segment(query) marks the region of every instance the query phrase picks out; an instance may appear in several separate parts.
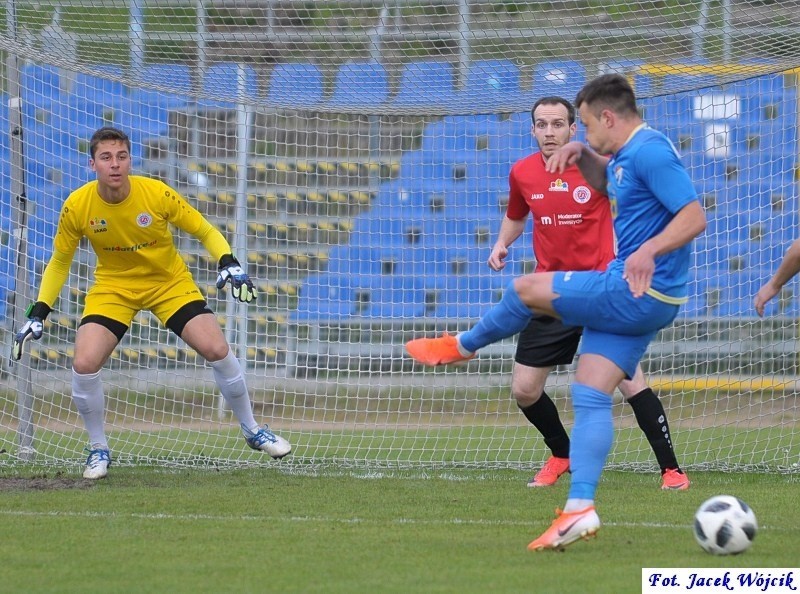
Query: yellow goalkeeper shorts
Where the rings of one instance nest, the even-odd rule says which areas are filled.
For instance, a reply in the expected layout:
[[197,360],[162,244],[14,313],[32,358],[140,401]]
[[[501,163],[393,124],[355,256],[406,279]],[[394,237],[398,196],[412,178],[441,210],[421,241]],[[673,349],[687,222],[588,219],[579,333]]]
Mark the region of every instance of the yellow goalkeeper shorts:
[[86,296],[83,317],[94,315],[102,316],[119,322],[129,327],[134,316],[141,310],[148,310],[154,314],[163,325],[180,309],[188,303],[205,299],[188,271],[169,281],[156,284],[132,283],[126,287],[100,283],[91,287]]

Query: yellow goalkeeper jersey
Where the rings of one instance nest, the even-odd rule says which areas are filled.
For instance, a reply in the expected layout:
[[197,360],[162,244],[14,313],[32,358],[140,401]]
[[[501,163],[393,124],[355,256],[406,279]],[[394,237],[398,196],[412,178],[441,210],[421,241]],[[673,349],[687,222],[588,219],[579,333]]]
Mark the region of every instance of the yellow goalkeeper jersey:
[[71,193],[63,205],[54,242],[54,254],[42,278],[40,298],[52,306],[65,279],[56,269],[65,262],[70,262],[82,237],[87,237],[97,257],[95,283],[117,284],[131,290],[146,289],[185,273],[187,269],[174,244],[170,224],[198,238],[216,261],[232,249],[220,232],[215,228],[175,190],[158,180],[140,176],[129,176],[131,191],[125,200],[117,204],[108,203],[99,196],[96,181],[89,182]]

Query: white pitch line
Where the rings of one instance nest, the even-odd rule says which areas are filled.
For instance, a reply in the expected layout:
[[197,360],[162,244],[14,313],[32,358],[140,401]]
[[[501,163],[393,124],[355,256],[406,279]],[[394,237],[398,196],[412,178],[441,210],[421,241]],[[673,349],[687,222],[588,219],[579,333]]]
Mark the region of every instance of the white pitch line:
[[[81,512],[59,511],[44,512],[19,510],[0,510],[0,516],[55,518],[61,517],[72,518],[138,519],[147,520],[204,521],[224,522],[233,521],[268,521],[279,522],[349,524],[369,524],[373,525],[388,524],[400,525],[463,526],[503,526],[536,528],[547,521],[496,520],[480,519],[463,519],[459,518],[439,520],[431,520],[416,518],[397,518],[384,520],[371,518],[339,518],[320,516],[269,516],[247,515],[235,516],[200,514],[180,514],[96,512],[85,511]],[[601,526],[612,527],[691,530],[693,525],[685,524],[646,522],[604,522]],[[796,528],[788,526],[777,527],[771,526],[761,526],[759,530],[768,530],[772,532],[795,532]]]
[[[137,513],[97,512],[85,511],[81,512],[61,511],[45,512],[17,510],[0,510],[0,516],[90,518],[101,518],[112,519],[127,518],[149,520],[202,521],[255,521],[336,523],[343,524],[375,524],[418,525],[510,526],[535,527],[543,522],[510,520],[466,519],[457,518],[446,520],[430,520],[415,518],[376,519],[370,518],[337,518],[321,516],[268,516],[248,515],[234,516],[199,514],[149,514]],[[691,529],[689,525],[662,524],[656,523],[604,523],[605,526]]]

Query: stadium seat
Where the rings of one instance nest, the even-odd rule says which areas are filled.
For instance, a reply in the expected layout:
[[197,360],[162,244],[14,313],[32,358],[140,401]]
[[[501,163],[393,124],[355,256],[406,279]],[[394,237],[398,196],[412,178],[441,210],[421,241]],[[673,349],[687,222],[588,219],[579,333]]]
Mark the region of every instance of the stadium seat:
[[329,103],[333,106],[352,107],[378,106],[386,102],[389,95],[389,84],[388,75],[383,65],[378,62],[369,61],[367,62],[348,62],[341,65],[337,73],[333,93]]
[[[455,176],[454,163],[458,160],[455,151],[447,152],[425,151],[406,151],[401,158],[398,180],[401,184],[407,181],[423,181],[428,184],[458,181]],[[473,155],[474,151],[463,151],[464,155]]]
[[772,152],[798,152],[798,133],[797,126],[786,126],[774,121],[746,123],[732,126],[733,143],[737,152],[743,153],[759,151]]
[[402,69],[398,92],[393,101],[393,105],[397,107],[443,106],[452,104],[456,97],[454,68],[450,62],[439,60],[431,60],[406,63]]
[[780,125],[794,125],[797,112],[797,93],[796,88],[786,85],[786,80],[782,74],[772,74],[735,82],[727,88],[727,91],[739,98],[742,104],[743,112],[743,120],[748,123],[774,122]]
[[328,261],[327,272],[332,275],[353,276],[377,276],[382,273],[381,264],[376,248],[368,245],[356,245],[341,244],[332,247],[328,255]]
[[[489,150],[521,157],[532,153],[537,150],[532,134],[532,121],[530,112],[524,112],[521,117],[498,123],[493,129],[489,139]],[[512,156],[508,159],[514,160]]]
[[347,276],[329,274],[307,276],[300,288],[297,309],[291,313],[291,319],[295,321],[309,321],[330,320],[335,321],[345,319],[354,314],[355,304],[351,284]]
[[60,69],[55,66],[27,63],[20,70],[20,94],[25,112],[29,113],[37,109],[49,109],[52,103],[62,97]]
[[373,209],[356,217],[350,237],[350,245],[362,247],[373,247],[381,245],[414,245],[422,242],[423,224],[429,214],[422,208],[414,210],[410,209],[405,212],[399,212],[397,208],[385,207]]
[[[248,64],[241,64],[234,62],[218,62],[209,66],[203,75],[202,84],[202,91],[205,97],[198,102],[198,109],[234,109],[236,102],[241,100],[250,101],[256,100],[258,96],[257,74],[254,68]],[[243,79],[239,81],[240,71],[240,66]]]
[[638,97],[643,97],[652,93],[654,86],[653,76],[640,71],[640,66],[645,64],[645,60],[633,59],[618,59],[600,65],[599,70],[601,74],[615,73],[624,75],[630,81],[637,96]]
[[478,318],[484,314],[488,308],[498,301],[502,292],[493,286],[487,276],[461,275],[444,275],[438,281],[434,288],[436,297],[435,306],[430,316],[435,318],[461,320]]
[[132,141],[132,152],[135,156],[141,153],[141,144],[149,139],[169,136],[169,110],[164,105],[148,103],[139,98],[125,98],[116,102],[115,106],[111,115],[113,124],[127,133]]
[[399,319],[422,317],[426,312],[425,290],[422,280],[412,276],[384,275],[376,277],[353,278],[355,285],[352,289],[357,293],[356,300],[356,313],[366,318]]
[[[175,109],[184,108],[188,103],[192,85],[190,68],[187,64],[173,63],[157,63],[144,66],[140,78],[141,83],[162,87],[158,89],[137,87],[131,89],[131,97],[148,104],[157,105],[169,109]],[[166,92],[160,89],[171,89]]]
[[50,127],[54,132],[73,137],[77,139],[88,140],[97,129],[109,123],[107,119],[108,114],[102,104],[87,102],[80,105],[70,102],[53,104],[49,118],[45,125]]
[[754,151],[734,156],[726,161],[726,177],[730,180],[739,183],[754,183],[764,179],[791,184],[796,183],[798,176],[798,154],[790,147],[785,151],[776,152],[760,151]]
[[282,63],[275,65],[271,74],[266,96],[266,101],[273,106],[291,109],[299,107],[310,107],[322,103],[324,91],[322,71],[314,64],[308,63]]
[[532,86],[529,96],[532,102],[543,96],[560,96],[573,102],[575,97],[586,81],[586,70],[580,62],[569,60],[563,61],[548,61],[539,63],[534,66]]
[[13,262],[16,252],[12,251],[8,245],[2,244],[0,246],[0,321],[4,321],[8,314],[8,302],[10,294],[14,291],[16,284],[15,273],[16,275],[16,268]]
[[57,223],[57,217],[54,219],[50,217],[35,217],[29,220],[28,235],[28,255],[34,260],[41,263],[46,263],[52,254],[53,242],[56,233]]
[[523,99],[520,87],[520,72],[518,66],[510,60],[481,60],[470,63],[463,88],[457,92],[457,101],[461,109],[494,110],[499,110],[505,107],[518,105]]
[[459,116],[446,116],[441,120],[428,124],[423,131],[421,150],[437,153],[445,151],[463,151],[488,150],[496,145],[501,123],[495,115],[483,115],[471,116],[461,115]]
[[85,104],[95,104],[105,107],[113,107],[117,101],[124,99],[129,93],[128,88],[119,80],[123,75],[123,67],[118,65],[103,64],[92,67],[92,73],[79,72],[72,84],[69,94],[69,102],[78,108],[82,108]]

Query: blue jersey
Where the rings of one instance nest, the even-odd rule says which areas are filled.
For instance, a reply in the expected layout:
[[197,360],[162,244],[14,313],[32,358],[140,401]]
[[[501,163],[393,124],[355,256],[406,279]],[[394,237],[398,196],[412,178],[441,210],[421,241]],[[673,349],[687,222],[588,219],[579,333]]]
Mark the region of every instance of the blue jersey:
[[[609,266],[610,271],[617,270],[621,275],[625,260],[645,242],[662,231],[678,211],[699,198],[674,146],[667,137],[643,124],[607,163],[607,192],[610,200],[617,243],[617,258]],[[652,283],[653,296],[669,302],[672,297],[683,301],[687,294],[688,271],[691,248],[690,243],[655,259],[655,270]]]

